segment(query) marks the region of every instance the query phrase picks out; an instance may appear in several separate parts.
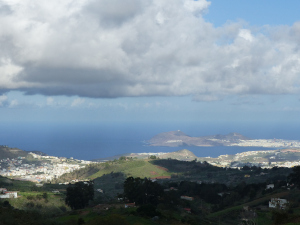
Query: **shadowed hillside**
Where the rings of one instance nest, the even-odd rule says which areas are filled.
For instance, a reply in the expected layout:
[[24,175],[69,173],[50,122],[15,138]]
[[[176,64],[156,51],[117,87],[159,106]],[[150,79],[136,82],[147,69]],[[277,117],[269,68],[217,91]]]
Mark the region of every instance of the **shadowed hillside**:
[[17,148],[12,148],[5,146],[0,146],[0,159],[10,158],[25,157],[28,155],[28,152],[22,150]]

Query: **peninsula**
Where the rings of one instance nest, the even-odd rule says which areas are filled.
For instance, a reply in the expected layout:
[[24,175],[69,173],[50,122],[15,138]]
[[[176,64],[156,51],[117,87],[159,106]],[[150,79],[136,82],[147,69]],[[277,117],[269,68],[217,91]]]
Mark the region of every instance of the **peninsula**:
[[298,140],[271,139],[252,139],[244,136],[238,133],[231,133],[224,135],[216,134],[218,135],[213,135],[196,137],[192,137],[179,130],[173,131],[161,133],[153,137],[148,141],[149,145],[154,146],[178,147],[193,146],[200,146],[204,147],[215,146],[230,146],[253,147],[262,147],[275,148],[296,147],[300,147],[300,141]]

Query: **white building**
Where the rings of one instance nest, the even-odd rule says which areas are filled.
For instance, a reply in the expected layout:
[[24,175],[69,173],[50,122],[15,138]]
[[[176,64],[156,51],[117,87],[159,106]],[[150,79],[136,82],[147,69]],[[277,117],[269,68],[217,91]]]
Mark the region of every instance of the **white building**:
[[269,208],[276,208],[285,209],[289,202],[285,199],[276,198],[272,198],[270,202],[269,200]]
[[192,197],[186,196],[182,196],[179,198],[186,200],[193,201],[195,199]]
[[266,185],[266,190],[268,189],[272,189],[270,188],[274,189],[274,184],[268,184],[270,185]]
[[3,194],[0,194],[0,198],[17,198],[17,192],[8,191],[4,191],[6,192],[3,192]]

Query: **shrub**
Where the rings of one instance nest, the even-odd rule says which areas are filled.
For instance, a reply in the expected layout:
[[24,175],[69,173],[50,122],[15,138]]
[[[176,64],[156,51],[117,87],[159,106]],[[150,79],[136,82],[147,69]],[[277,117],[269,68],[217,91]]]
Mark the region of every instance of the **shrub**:
[[273,220],[275,224],[281,224],[287,221],[288,217],[288,216],[287,212],[283,211],[275,210],[273,211],[272,212],[272,220]]
[[26,202],[26,207],[31,208],[32,208],[36,205],[32,202],[28,202],[27,204]]
[[47,193],[43,193],[42,197],[45,199],[48,199],[48,194]]
[[141,214],[139,215],[150,217],[158,216],[162,215],[160,213],[156,211],[156,207],[150,204],[146,205],[144,205],[140,206],[137,210],[137,213]]
[[34,196],[30,195],[26,197],[28,198],[26,199],[30,200],[34,200]]
[[43,208],[42,204],[36,204],[36,206],[35,207],[39,209]]
[[66,212],[67,210],[67,208],[66,207],[62,205],[62,206],[59,207],[59,208],[62,212]]
[[11,207],[11,206],[9,202],[10,201],[5,200],[3,203],[3,207]]

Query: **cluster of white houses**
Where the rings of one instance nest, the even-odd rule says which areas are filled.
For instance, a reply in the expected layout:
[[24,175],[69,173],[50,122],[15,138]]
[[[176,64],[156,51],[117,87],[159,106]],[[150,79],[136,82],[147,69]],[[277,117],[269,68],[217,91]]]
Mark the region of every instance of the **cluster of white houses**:
[[60,158],[52,156],[42,156],[32,153],[28,153],[37,159],[46,160],[49,162],[42,162],[40,165],[23,163],[21,156],[17,159],[8,159],[10,158],[0,160],[0,175],[6,177],[20,178],[20,179],[32,181],[33,182],[50,181],[61,176],[63,174],[72,172],[81,168],[84,168],[86,165],[91,163],[90,161],[78,160],[72,160],[67,163],[66,158]]

